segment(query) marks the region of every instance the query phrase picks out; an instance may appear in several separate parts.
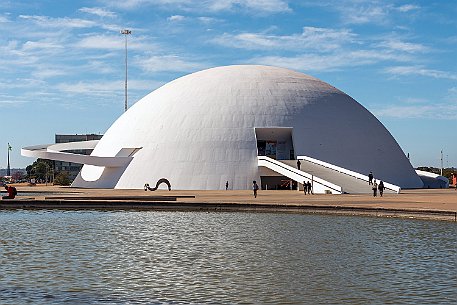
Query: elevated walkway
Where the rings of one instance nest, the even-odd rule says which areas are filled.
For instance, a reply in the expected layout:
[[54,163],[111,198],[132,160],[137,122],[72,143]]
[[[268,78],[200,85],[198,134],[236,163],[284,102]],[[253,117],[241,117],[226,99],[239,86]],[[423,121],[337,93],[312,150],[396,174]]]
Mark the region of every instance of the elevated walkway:
[[[353,194],[367,194],[372,192],[371,185],[368,184],[368,176],[363,175],[325,162],[305,156],[299,156],[301,164],[300,170],[297,169],[297,160],[276,160],[263,156],[258,156],[259,166],[264,166],[301,184],[305,181],[309,180],[313,182],[313,189],[315,193],[328,193],[329,191],[334,194],[350,193]],[[384,181],[385,189],[384,193],[400,193],[401,188],[397,186]]]
[[124,148],[120,149],[116,156],[97,156],[72,153],[67,151],[94,149],[100,140],[90,140],[88,141],[83,141],[63,143],[53,144],[48,144],[25,147],[21,149],[21,154],[22,156],[46,159],[90,165],[105,167],[112,167],[114,168],[125,167],[133,160],[133,155],[141,149],[141,147],[135,148]]
[[312,184],[312,188],[314,193],[323,193],[342,194],[344,190],[339,186],[312,174],[302,170],[299,170],[295,167],[284,162],[285,160],[278,161],[268,157],[264,156],[258,156],[258,166],[262,166],[270,169],[299,183],[303,184],[304,181],[310,181]]

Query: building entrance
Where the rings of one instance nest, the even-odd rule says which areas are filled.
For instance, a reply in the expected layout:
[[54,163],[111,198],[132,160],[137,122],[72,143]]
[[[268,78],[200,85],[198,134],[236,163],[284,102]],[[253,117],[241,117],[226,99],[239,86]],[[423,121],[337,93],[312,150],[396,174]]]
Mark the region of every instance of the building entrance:
[[[291,160],[295,159],[295,156],[292,137],[293,128],[289,127],[279,127],[275,128],[255,128],[256,133],[258,156],[265,156],[279,161],[284,160]],[[274,190],[281,189],[295,189],[296,185],[292,180],[279,174],[278,173],[266,168],[259,168],[259,173],[261,180],[261,188],[264,189]]]
[[257,143],[258,156],[266,156],[278,160],[286,160],[295,159],[294,152],[292,137],[292,132],[293,128],[289,127],[278,127],[274,128],[255,128]]

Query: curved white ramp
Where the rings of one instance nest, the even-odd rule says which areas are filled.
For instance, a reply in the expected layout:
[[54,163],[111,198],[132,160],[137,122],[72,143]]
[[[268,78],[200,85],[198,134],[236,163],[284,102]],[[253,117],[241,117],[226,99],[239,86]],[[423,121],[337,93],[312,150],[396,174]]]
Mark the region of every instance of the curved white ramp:
[[[133,159],[133,157],[142,147],[126,148],[122,148],[117,152],[115,156],[102,156],[78,154],[67,152],[72,151],[94,149],[100,140],[92,140],[90,141],[85,141],[40,145],[27,147],[20,149],[23,156],[77,163],[85,165],[82,170],[78,175],[72,185],[76,185],[80,187],[95,188],[114,188],[127,167]],[[87,165],[97,170],[93,173],[87,174],[84,170]]]
[[94,149],[99,140],[88,141],[73,142],[54,144],[48,144],[26,147],[21,149],[21,155],[28,157],[32,157],[46,159],[83,164],[107,167],[122,167],[129,163],[132,160],[133,156],[123,157],[116,156],[110,157],[96,156],[70,153],[64,151]]
[[[299,156],[301,163],[301,167],[299,171],[296,167],[297,160],[283,160],[279,161],[263,156],[258,156],[258,165],[266,167],[301,184],[305,181],[314,181],[313,186],[314,193],[326,193],[329,191],[334,194],[348,193],[353,194],[367,194],[372,192],[372,186],[368,184],[368,176],[363,175],[331,164],[326,162],[305,156]],[[385,188],[385,193],[400,193],[401,189],[399,186],[383,181]]]
[[[343,188],[344,192],[353,194],[358,193],[372,193],[371,185],[368,184],[368,176],[316,159],[305,156],[299,156],[297,157],[301,162],[301,169],[307,172],[318,176],[326,180],[339,185]],[[383,181],[385,188],[385,193],[400,193],[402,189],[398,186],[385,181]],[[296,167],[296,160],[285,160],[283,162]],[[380,179],[375,174],[375,178],[379,183]]]
[[298,169],[294,168],[294,167],[284,163],[265,156],[258,156],[258,166],[262,166],[270,169],[299,183],[303,184],[304,181],[311,181],[312,187],[314,193],[323,193],[342,194],[343,190],[341,186],[334,184],[319,177]]

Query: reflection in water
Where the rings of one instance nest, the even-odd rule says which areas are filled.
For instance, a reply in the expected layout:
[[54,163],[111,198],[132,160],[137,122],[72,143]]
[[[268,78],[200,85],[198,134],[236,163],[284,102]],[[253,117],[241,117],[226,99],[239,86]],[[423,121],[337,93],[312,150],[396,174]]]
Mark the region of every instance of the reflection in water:
[[224,304],[247,303],[316,304],[320,303],[353,304],[374,303],[409,304],[454,303],[456,296],[456,239],[457,228],[456,223],[376,218],[288,214],[168,212],[32,211],[0,211],[0,304],[32,303],[37,304],[85,303],[98,304],[150,304],[211,303]]

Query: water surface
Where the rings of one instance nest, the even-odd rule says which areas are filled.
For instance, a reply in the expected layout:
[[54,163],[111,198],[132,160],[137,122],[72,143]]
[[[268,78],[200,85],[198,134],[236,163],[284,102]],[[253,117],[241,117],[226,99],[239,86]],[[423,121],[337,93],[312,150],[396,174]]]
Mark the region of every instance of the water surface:
[[457,227],[455,223],[381,218],[265,213],[243,213],[84,211],[0,211],[0,304],[7,304],[88,304],[274,304],[454,304],[457,297],[456,246]]

